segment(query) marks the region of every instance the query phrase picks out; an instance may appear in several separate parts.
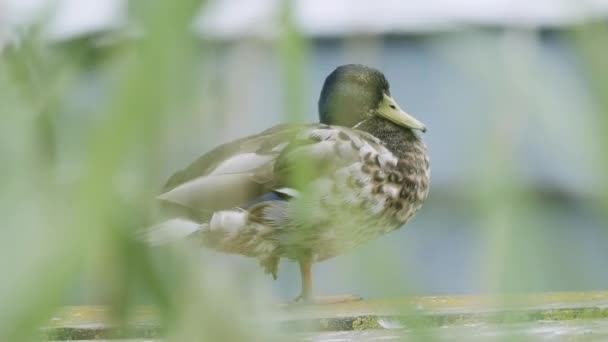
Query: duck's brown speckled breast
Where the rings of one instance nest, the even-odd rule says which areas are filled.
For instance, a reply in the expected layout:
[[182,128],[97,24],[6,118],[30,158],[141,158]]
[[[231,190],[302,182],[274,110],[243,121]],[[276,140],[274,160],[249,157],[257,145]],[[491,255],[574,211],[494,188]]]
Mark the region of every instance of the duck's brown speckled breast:
[[[358,152],[356,161],[340,168],[330,177],[321,178],[313,183],[314,195],[310,198],[321,199],[313,203],[303,203],[306,199],[298,200],[293,202],[294,207],[310,209],[310,222],[295,229],[299,232],[292,232],[292,247],[307,248],[311,250],[315,260],[321,261],[349,251],[361,244],[397,229],[404,225],[422,205],[428,194],[430,178],[430,168],[425,146],[420,139],[408,135],[408,140],[401,149],[395,152],[390,150],[390,147],[376,139],[360,139],[356,136],[343,135],[342,140],[351,139],[350,143]],[[283,250],[293,250],[288,247]]]

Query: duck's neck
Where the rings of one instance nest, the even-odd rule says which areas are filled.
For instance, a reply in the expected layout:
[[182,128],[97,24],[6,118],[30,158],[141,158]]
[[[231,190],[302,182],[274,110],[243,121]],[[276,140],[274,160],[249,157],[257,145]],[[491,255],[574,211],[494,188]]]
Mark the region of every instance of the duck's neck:
[[426,149],[424,144],[418,135],[411,129],[403,127],[380,117],[373,117],[358,125],[356,129],[367,132],[384,142],[387,148],[399,158],[403,157],[410,152],[417,152],[422,154],[426,154]]

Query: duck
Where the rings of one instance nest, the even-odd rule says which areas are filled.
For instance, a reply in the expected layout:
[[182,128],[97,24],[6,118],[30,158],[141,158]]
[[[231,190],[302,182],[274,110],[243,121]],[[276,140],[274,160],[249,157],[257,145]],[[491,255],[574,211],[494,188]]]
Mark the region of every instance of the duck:
[[318,297],[313,293],[312,265],[351,251],[359,245],[403,227],[421,207],[428,195],[430,183],[430,165],[427,149],[418,132],[426,133],[426,126],[401,108],[391,95],[389,83],[382,71],[356,63],[338,67],[326,77],[318,100],[319,123],[305,124],[280,124],[259,133],[218,146],[169,178],[157,200],[168,214],[165,220],[148,229],[148,242],[155,245],[178,239],[193,239],[203,246],[217,251],[255,258],[266,273],[277,279],[280,258],[299,262],[302,289],[293,302],[318,303],[333,303],[359,299],[355,296]]

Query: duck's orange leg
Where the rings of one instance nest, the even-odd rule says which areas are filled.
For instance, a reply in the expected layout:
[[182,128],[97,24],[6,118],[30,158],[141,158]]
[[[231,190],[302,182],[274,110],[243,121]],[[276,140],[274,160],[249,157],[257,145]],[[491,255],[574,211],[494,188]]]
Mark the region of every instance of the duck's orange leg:
[[309,302],[313,299],[312,290],[312,261],[310,257],[304,257],[299,260],[300,271],[301,275],[301,293],[299,297],[302,301]]
[[293,302],[301,302],[309,304],[329,304],[360,300],[360,297],[352,295],[331,296],[325,297],[314,297],[312,289],[312,259],[308,256],[300,258],[299,263],[301,275],[301,294]]

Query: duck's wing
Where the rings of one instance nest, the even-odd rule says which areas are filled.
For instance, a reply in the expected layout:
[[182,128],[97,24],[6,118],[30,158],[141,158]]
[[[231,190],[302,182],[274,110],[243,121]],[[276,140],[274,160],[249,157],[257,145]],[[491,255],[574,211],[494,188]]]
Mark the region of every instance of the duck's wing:
[[[286,208],[285,199],[298,196],[309,184],[337,177],[338,172],[358,162],[367,155],[367,151],[382,149],[381,144],[376,138],[366,133],[342,127],[316,124],[293,126],[278,126],[254,136],[244,138],[221,146],[201,157],[190,166],[171,177],[165,187],[166,191],[158,197],[166,205],[177,208],[175,217],[150,228],[146,235],[149,243],[158,244],[180,239],[198,232],[210,231],[219,232],[246,232],[251,222],[261,223],[272,230],[286,228],[293,219]],[[216,245],[217,249],[249,255],[256,253],[232,248],[227,241],[226,246]],[[199,211],[195,213],[190,212],[184,213],[184,209]],[[231,234],[239,238],[248,234]],[[236,245],[242,247],[239,241]]]
[[344,127],[319,124],[310,125],[279,125],[256,135],[240,139],[220,146],[201,157],[189,166],[173,175],[166,184],[164,192],[157,198],[167,204],[202,212],[203,216],[212,212],[236,207],[247,208],[259,202],[271,200],[277,196],[293,197],[311,181],[332,173],[340,167],[359,160],[366,149],[377,148],[381,143],[374,137],[366,133]]
[[184,169],[171,176],[165,185],[162,194],[157,198],[165,203],[208,213],[218,210],[240,206],[268,192],[268,186],[273,183],[273,177],[274,163],[285,147],[289,145],[297,135],[304,131],[309,130],[312,125],[290,125],[286,124],[276,126],[256,135],[247,137],[219,146],[201,157]]

